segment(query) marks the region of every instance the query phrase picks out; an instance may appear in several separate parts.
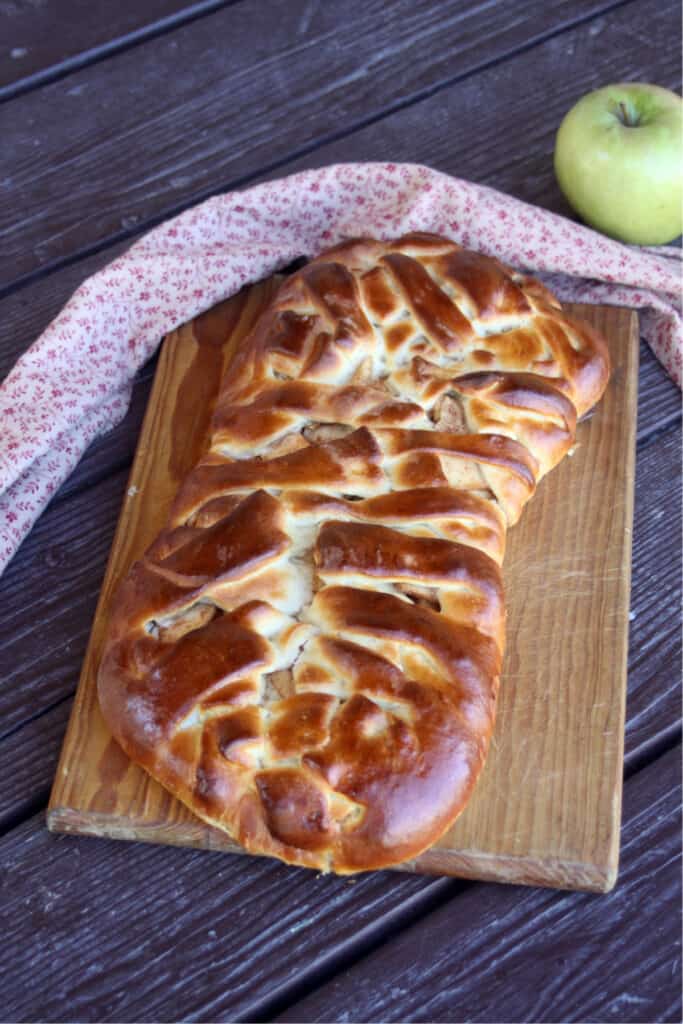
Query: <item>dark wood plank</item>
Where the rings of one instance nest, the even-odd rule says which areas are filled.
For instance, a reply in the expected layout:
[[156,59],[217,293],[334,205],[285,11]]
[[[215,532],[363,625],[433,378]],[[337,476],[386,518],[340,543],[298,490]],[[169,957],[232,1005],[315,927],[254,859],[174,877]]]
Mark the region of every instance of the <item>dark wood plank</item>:
[[589,1021],[681,1021],[681,941],[680,746],[638,773],[626,786],[621,871],[617,887],[610,895],[597,897],[477,885],[384,945],[276,1018],[282,1021]]
[[5,928],[0,951],[0,973],[7,981],[3,986],[3,1015],[9,1020],[149,1021],[220,1018],[201,1009],[217,998],[227,1002],[220,1015],[253,1019],[249,1011],[266,993],[281,995],[305,972],[322,970],[360,942],[368,943],[459,889],[456,882],[382,872],[347,880],[286,867],[274,861],[166,847],[50,835],[38,815],[0,840],[0,890]]
[[[438,93],[287,163],[287,172],[347,160],[412,161],[497,188],[568,217],[574,217],[555,180],[552,160],[556,133],[563,116],[582,95],[611,81],[656,80],[658,84],[681,92],[681,64],[667,40],[681,36],[681,8],[671,0],[623,3],[603,16],[598,16],[462,80]],[[267,177],[281,177],[286,168],[278,166]]]
[[48,800],[51,782],[54,776],[71,706],[71,700],[67,699],[41,714],[4,738],[0,744],[0,834],[45,805]]
[[[419,160],[481,180],[514,181],[519,192],[534,199],[552,176],[549,157],[553,131],[566,108],[586,87],[614,76],[639,77],[639,69],[655,65],[664,84],[678,77],[678,61],[669,40],[676,35],[677,17],[673,3],[642,6],[635,2],[615,9],[608,17],[562,34],[524,54],[498,77],[499,64],[472,79],[472,72],[569,25],[614,5],[606,0],[533,0],[523,5],[498,5],[494,17],[490,3],[444,5],[432,0],[399,0],[388,7],[382,0],[353,0],[345,5],[343,22],[334,3],[305,8],[302,1],[270,0],[266,32],[260,6],[240,3],[14,100],[3,138],[5,159],[0,281],[5,285],[85,249],[116,238],[151,219],[159,219],[199,197],[290,166],[291,158],[370,123],[364,132],[303,160],[304,164],[377,157]],[[570,62],[571,72],[558,81],[557,68]],[[382,115],[414,102],[391,119]]]
[[680,723],[681,636],[679,618],[681,603],[681,483],[680,463],[681,430],[678,424],[637,449],[633,545],[626,730],[625,750],[628,758],[637,758],[653,742]]
[[[677,752],[641,772],[627,783],[622,878],[612,897],[590,897],[434,880],[380,872],[348,880],[320,876],[265,860],[169,848],[49,836],[37,816],[0,840],[0,882],[6,928],[0,952],[0,968],[7,979],[3,1009],[9,1019],[58,1020],[262,1019],[345,964],[397,935],[385,948],[396,955],[416,987],[424,976],[421,1000],[470,984],[476,974],[479,998],[516,997],[509,1007],[530,1012],[513,1018],[498,1002],[498,1015],[473,1019],[534,1019],[532,1009],[556,991],[552,978],[559,971],[564,981],[552,1019],[570,1019],[558,1011],[586,1012],[611,1004],[616,1020],[617,998],[625,991],[646,1002],[622,1007],[641,1020],[645,1004],[661,1011],[664,1020],[679,996],[674,946],[680,934],[675,909],[680,873],[674,861],[679,853]],[[397,1010],[391,1019],[435,1019],[413,1006],[390,955],[383,975],[371,966],[381,950],[338,979],[353,978],[342,998],[331,1003],[334,993],[311,997],[320,1012],[295,1010],[291,1019],[385,1020],[384,1011]],[[442,1019],[462,1019],[477,1006],[448,998]],[[642,934],[647,934],[651,953],[632,955]],[[587,986],[572,979],[584,969]],[[413,924],[419,917],[431,922],[427,929]],[[538,979],[551,977],[539,991]],[[515,971],[504,966],[511,957]]]
[[220,0],[191,3],[186,0],[147,0],[142,4],[129,0],[119,0],[115,5],[108,0],[71,0],[67,3],[37,3],[33,0],[5,0],[0,7],[0,37],[4,41],[0,53],[0,101],[69,70],[105,56],[124,46],[130,46],[219,6]]
[[68,500],[54,503],[42,517],[0,579],[0,607],[2,611],[2,630],[0,636],[0,719],[3,735],[74,692],[128,475],[126,469]]
[[[16,730],[12,749],[22,749],[21,725],[75,692],[95,607],[127,480],[125,469],[90,488],[55,502],[41,518],[0,581],[0,607],[9,609],[0,643],[0,677],[6,681],[0,692],[0,716],[4,733]],[[626,738],[626,763],[633,764],[656,742],[676,731],[680,716],[680,630],[673,627],[681,595],[680,558],[680,428],[675,426],[637,451],[632,583],[632,621],[630,638]],[[54,761],[42,760],[31,785],[8,790],[7,812],[14,815],[19,804],[46,792],[53,778]],[[28,727],[25,749],[31,750],[33,731]]]
[[681,419],[681,391],[664,370],[647,344],[642,340],[640,347],[637,440],[642,443],[653,433]]

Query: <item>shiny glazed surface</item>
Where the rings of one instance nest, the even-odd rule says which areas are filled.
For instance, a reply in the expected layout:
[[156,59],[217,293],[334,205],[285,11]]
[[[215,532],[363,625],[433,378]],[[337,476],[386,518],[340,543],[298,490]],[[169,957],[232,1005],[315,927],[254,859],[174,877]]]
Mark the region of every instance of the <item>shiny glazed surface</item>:
[[505,631],[501,570],[506,528],[517,520],[537,481],[562,458],[573,442],[577,419],[599,399],[609,375],[605,343],[590,327],[567,317],[540,283],[436,236],[414,235],[393,242],[352,241],[322,255],[286,281],[226,371],[212,421],[208,449],[181,486],[166,529],[133,569],[119,591],[99,678],[100,699],[107,722],[126,752],[204,819],[224,829],[251,850],[320,869],[347,872],[385,866],[411,858],[433,843],[461,813],[481,769],[492,730]]

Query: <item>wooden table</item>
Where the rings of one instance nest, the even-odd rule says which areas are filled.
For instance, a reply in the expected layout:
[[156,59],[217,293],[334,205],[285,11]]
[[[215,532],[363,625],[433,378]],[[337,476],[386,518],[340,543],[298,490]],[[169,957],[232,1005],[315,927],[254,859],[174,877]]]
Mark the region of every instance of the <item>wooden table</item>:
[[[680,395],[643,344],[641,360],[621,871],[616,890],[604,897],[384,872],[350,879],[327,878],[260,859],[47,834],[44,812],[155,364],[141,371],[125,422],[91,448],[0,579],[0,857],[1,869],[0,1018],[8,1020],[569,1021],[680,1021]],[[54,316],[78,284],[155,223],[215,192],[338,160],[383,159],[425,162],[568,215],[551,170],[554,133],[564,112],[585,91],[611,81],[635,79],[680,88],[680,6],[671,0],[527,0],[523,3],[349,0],[345,4],[310,0],[144,0],[64,0],[46,5],[14,0],[0,6],[0,231],[0,377]]]

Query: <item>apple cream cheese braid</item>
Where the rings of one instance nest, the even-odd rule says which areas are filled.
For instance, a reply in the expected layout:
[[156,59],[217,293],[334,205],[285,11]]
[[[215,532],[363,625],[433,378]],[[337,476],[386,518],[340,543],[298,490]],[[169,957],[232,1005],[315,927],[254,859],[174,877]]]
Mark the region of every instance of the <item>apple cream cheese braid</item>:
[[249,851],[339,874],[384,867],[412,858],[438,840],[463,809],[482,767],[492,731],[504,639],[505,616],[501,572],[506,529],[516,521],[540,478],[562,458],[574,441],[576,422],[601,396],[610,374],[606,345],[591,327],[568,316],[541,283],[438,236],[415,234],[390,242],[356,239],[323,254],[286,280],[228,366],[219,393],[206,452],[182,484],[164,531],[130,571],[116,597],[98,681],[101,706],[111,731],[129,755],[204,820],[226,831]]

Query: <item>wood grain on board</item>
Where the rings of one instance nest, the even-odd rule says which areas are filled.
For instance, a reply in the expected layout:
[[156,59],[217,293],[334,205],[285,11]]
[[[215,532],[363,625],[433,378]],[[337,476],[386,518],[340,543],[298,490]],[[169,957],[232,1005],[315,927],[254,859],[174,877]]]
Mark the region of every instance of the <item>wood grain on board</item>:
[[[609,337],[615,372],[599,409],[579,430],[574,452],[543,484],[518,525],[509,535],[505,574],[508,597],[508,640],[497,723],[489,760],[469,806],[446,838],[405,868],[441,874],[600,890],[609,888],[616,878],[621,794],[633,494],[637,366],[637,320],[626,310],[584,307],[581,312]],[[125,756],[106,729],[97,705],[96,676],[110,598],[119,579],[159,532],[180,480],[196,461],[205,443],[211,409],[227,354],[244,336],[275,287],[272,280],[245,291],[169,337],[164,344],[102,592],[49,807],[48,822],[50,829],[239,851],[227,835],[202,823]]]

